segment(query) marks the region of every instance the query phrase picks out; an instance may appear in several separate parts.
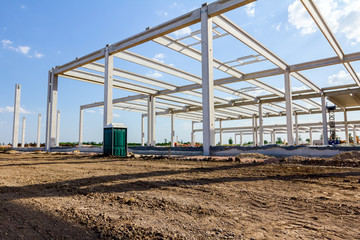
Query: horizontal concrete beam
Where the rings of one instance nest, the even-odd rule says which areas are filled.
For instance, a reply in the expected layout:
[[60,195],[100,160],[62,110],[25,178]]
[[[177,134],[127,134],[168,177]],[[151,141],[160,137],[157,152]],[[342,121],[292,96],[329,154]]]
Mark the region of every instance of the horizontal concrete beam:
[[[183,28],[194,24],[200,22],[201,18],[200,14],[201,8],[199,8],[166,22],[156,26],[148,29],[140,33],[128,38],[121,41],[115,43],[109,46],[109,54],[112,55],[119,52],[141,44],[149,41],[153,39],[167,34]],[[105,47],[92,53],[60,66],[57,66],[54,70],[54,74],[60,74],[65,72],[82,66],[88,63],[93,62],[102,58],[105,56]],[[226,0],[220,0],[215,2],[208,5],[208,15],[212,17],[216,16],[231,10],[245,5],[255,1],[256,0],[234,0],[230,1]]]

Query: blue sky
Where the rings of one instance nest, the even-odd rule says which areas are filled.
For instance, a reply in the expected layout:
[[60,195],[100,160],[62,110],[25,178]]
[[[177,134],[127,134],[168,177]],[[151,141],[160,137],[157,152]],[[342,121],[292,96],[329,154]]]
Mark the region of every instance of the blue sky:
[[[54,66],[63,64],[98,49],[143,31],[146,27],[157,25],[201,6],[203,1],[194,0],[172,1],[158,0],[108,1],[53,1],[37,0],[31,1],[1,0],[0,5],[0,79],[1,83],[0,94],[0,143],[7,143],[11,142],[14,93],[15,84],[19,82],[22,86],[21,104],[22,110],[21,116],[27,117],[26,142],[36,141],[37,114],[41,113],[43,117],[42,126],[42,142],[44,142],[46,102],[47,71]],[[306,61],[335,56],[335,53],[307,14],[299,0],[283,0],[271,1],[259,0],[255,4],[227,13],[226,15],[288,63],[292,64]],[[60,141],[78,141],[78,130],[79,105],[103,100],[103,87],[61,78],[59,82],[58,108],[61,112],[61,127]],[[345,53],[360,51],[360,1],[340,0],[316,0]],[[151,42],[129,50],[151,58],[155,58],[197,75],[201,75],[201,68],[199,63]],[[343,66],[333,66],[322,69],[306,71],[302,73],[321,87],[347,83],[353,83]],[[230,37],[225,37],[214,41],[214,57],[224,62],[252,53],[247,47]],[[84,141],[102,141],[102,116],[100,108],[84,112]],[[123,123],[129,127],[129,142],[140,142],[140,114],[115,110],[114,121]],[[165,138],[170,140],[170,118],[157,117],[156,142],[162,142]],[[164,79],[167,75],[129,63],[118,61],[122,68],[138,73]],[[191,121],[176,120],[176,134],[180,140],[190,141]],[[249,72],[272,68],[272,64],[265,62],[244,67],[241,71]],[[283,78],[279,76],[261,80],[283,90]],[[250,125],[249,120],[225,122],[224,126],[237,126]],[[318,123],[321,116],[299,117],[299,122],[313,121]],[[264,124],[285,123],[284,118],[264,119]],[[177,33],[178,35],[199,29],[198,24]],[[113,97],[124,97],[132,94],[116,90]],[[293,89],[302,89],[303,85],[293,79]],[[359,113],[349,113],[349,120],[359,119]],[[237,89],[250,86],[245,83],[239,83],[232,86]],[[353,63],[354,70],[360,73],[360,63]],[[227,76],[215,71],[215,79]],[[343,120],[342,114],[338,114],[336,119]],[[197,134],[196,139],[201,141],[201,134]],[[226,133],[225,139],[234,136]]]

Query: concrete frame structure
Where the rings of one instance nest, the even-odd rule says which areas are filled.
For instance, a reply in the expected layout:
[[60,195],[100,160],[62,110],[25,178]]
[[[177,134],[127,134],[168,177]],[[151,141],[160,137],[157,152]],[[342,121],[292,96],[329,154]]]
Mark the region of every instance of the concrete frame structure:
[[[200,8],[140,33],[134,36],[105,47],[68,63],[54,68],[49,72],[46,131],[46,150],[55,145],[56,127],[57,93],[58,76],[96,84],[104,85],[104,101],[80,106],[79,140],[82,139],[82,109],[104,106],[104,126],[112,122],[112,114],[113,108],[135,111],[142,113],[142,145],[144,145],[144,113],[148,118],[148,145],[155,146],[155,117],[161,115],[171,117],[172,125],[171,133],[172,143],[174,136],[174,117],[203,123],[203,149],[204,155],[209,155],[211,146],[215,145],[215,120],[221,120],[220,134],[222,143],[222,133],[227,131],[222,126],[222,120],[253,119],[253,135],[255,144],[263,145],[263,134],[267,131],[263,123],[263,117],[286,116],[286,131],[288,145],[294,145],[294,111],[297,115],[312,114],[322,114],[323,120],[322,128],[324,144],[327,144],[326,97],[344,94],[360,94],[360,83],[359,78],[351,66],[351,62],[360,60],[360,52],[344,54],[340,46],[312,0],[301,0],[304,6],[311,16],[335,51],[337,56],[313,61],[290,65],[285,62],[229,19],[223,13],[244,6],[256,0],[240,0],[226,1],[220,0],[209,4],[205,4]],[[202,70],[201,77],[131,52],[127,49],[151,41],[201,62]],[[299,72],[305,70],[329,66],[342,63],[354,80],[355,84],[324,88],[320,88]],[[241,57],[234,61],[222,62],[213,57],[213,40],[229,35],[235,38],[256,52],[254,55]],[[191,82],[192,84],[179,86],[114,67],[114,57],[151,68]],[[270,94],[255,97],[243,91],[231,88],[228,84],[234,83],[244,81],[270,93]],[[255,63],[262,61],[268,61],[274,64],[276,68],[249,73],[240,72],[236,67],[247,64]],[[174,39],[167,34],[196,23],[200,23],[201,29],[178,39]],[[284,92],[263,82],[258,79],[280,75],[284,76]],[[121,89],[138,94],[126,97],[113,99],[112,88]],[[309,88],[301,91],[293,91],[291,87],[291,78],[295,78]],[[213,68],[215,68],[231,76],[221,79],[213,79]],[[221,92],[233,95],[237,99],[230,100],[214,95],[215,89]],[[174,94],[179,93],[200,97],[203,101],[192,101]],[[298,143],[298,132],[301,125],[295,120],[296,143]],[[197,40],[194,44],[185,44],[182,40],[189,38]],[[314,107],[309,108],[293,101],[300,100]],[[201,52],[193,47],[196,43],[201,45]],[[346,111],[359,111],[359,108],[346,108]],[[105,59],[105,64],[96,62],[101,59]],[[196,130],[192,130],[192,142],[194,142],[194,134]],[[317,103],[314,99],[321,98],[321,104]],[[132,82],[123,81],[119,77],[131,80]],[[281,130],[273,130],[271,134],[277,133]],[[259,117],[259,128],[256,122]],[[285,107],[279,103],[285,102]],[[317,130],[312,127],[311,131]]]

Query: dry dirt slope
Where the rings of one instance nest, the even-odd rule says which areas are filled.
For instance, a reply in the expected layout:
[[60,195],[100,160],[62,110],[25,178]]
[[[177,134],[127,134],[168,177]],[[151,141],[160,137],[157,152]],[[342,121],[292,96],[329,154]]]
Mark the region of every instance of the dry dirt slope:
[[[119,159],[88,156],[45,154],[0,154],[0,239],[165,239],[360,239],[360,168],[286,164],[255,164],[219,161],[194,161],[155,159]],[[298,159],[291,161],[304,161]]]

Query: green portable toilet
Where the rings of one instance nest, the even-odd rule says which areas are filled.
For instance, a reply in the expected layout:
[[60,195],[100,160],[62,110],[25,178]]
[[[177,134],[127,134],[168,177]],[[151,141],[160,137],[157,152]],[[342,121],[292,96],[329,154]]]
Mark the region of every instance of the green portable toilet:
[[127,156],[127,128],[125,125],[118,123],[113,123],[104,127],[104,135],[103,152],[105,155],[122,156],[122,157]]

